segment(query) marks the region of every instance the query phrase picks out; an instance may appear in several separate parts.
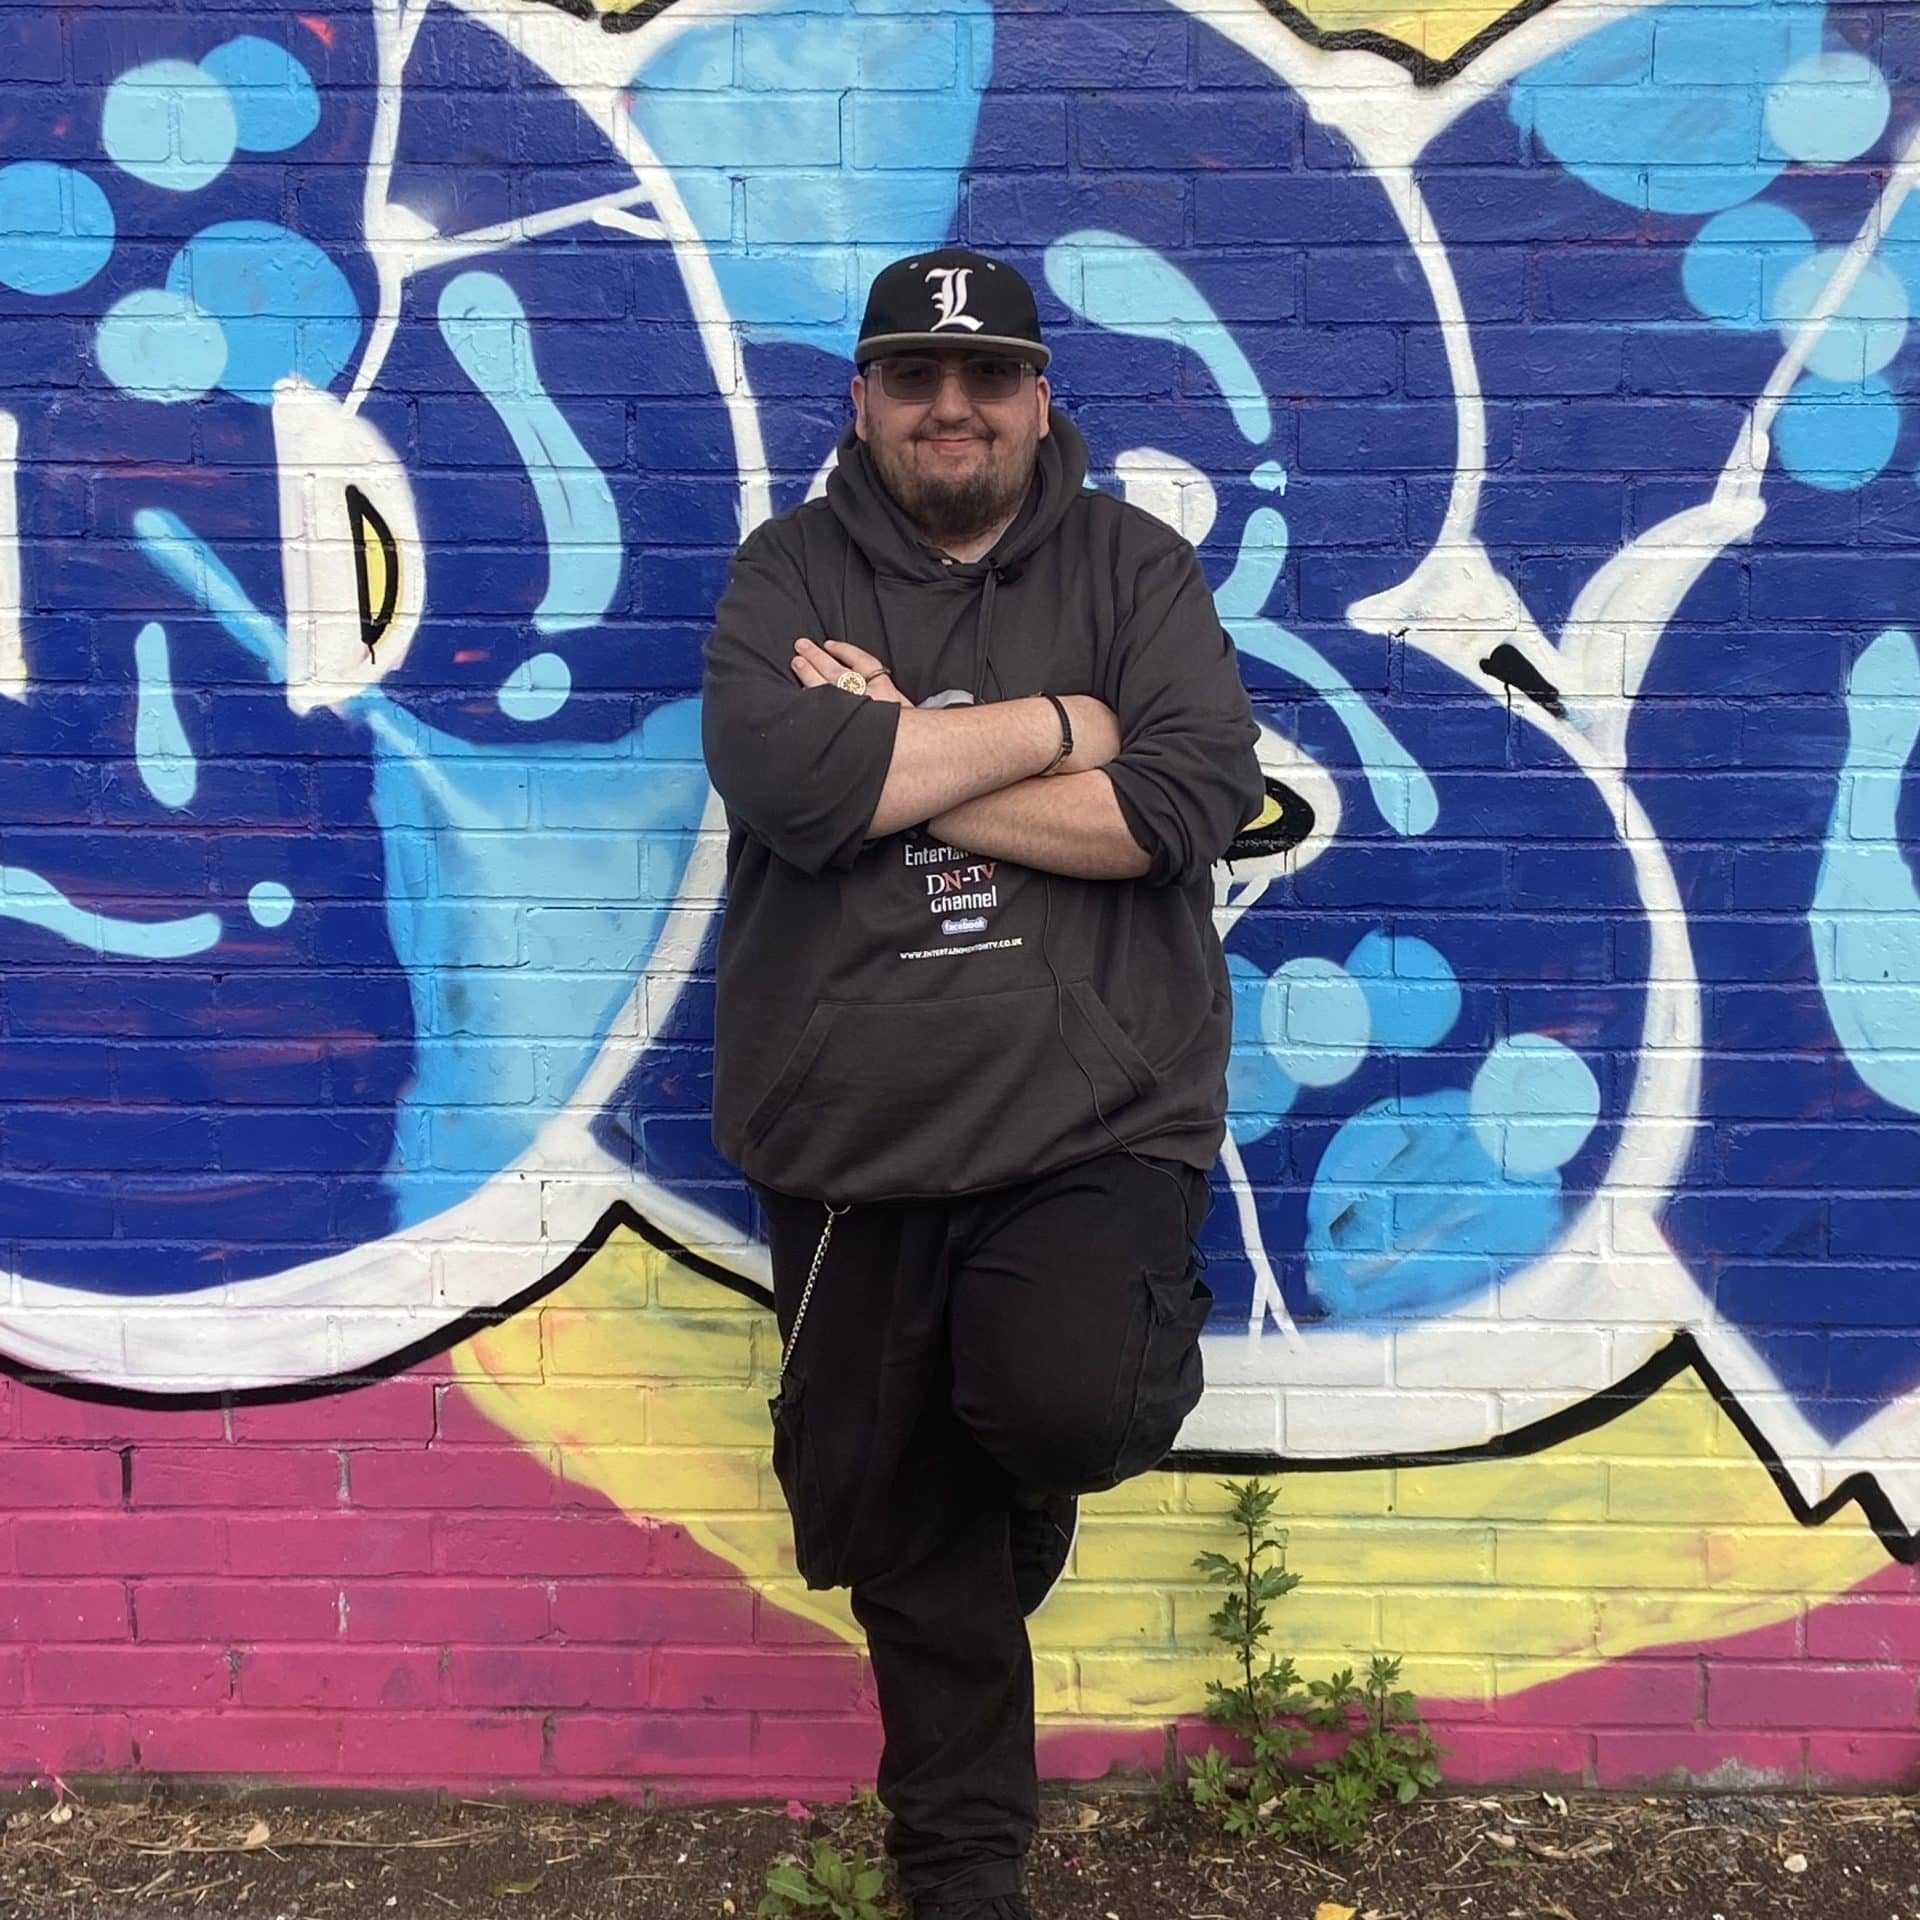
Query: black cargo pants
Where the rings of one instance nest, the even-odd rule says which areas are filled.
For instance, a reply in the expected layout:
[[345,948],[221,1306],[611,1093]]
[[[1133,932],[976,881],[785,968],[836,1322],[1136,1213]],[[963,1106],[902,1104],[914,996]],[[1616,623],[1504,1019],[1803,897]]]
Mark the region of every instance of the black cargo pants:
[[[904,1890],[918,1900],[976,1898],[1019,1891],[1038,1813],[1031,1657],[1009,1561],[1009,1506],[1018,1489],[1082,1493],[1109,1487],[1161,1460],[1202,1391],[1198,1338],[1211,1301],[1190,1248],[1211,1204],[1206,1175],[1183,1164],[1114,1152],[1034,1179],[952,1199],[853,1205],[837,1219],[775,1410],[775,1461],[792,1510],[800,1570],[811,1587],[850,1586],[854,1614],[867,1633],[886,1737],[876,1786],[891,1815],[887,1839]],[[788,1337],[828,1210],[755,1184],[768,1229],[781,1338]]]

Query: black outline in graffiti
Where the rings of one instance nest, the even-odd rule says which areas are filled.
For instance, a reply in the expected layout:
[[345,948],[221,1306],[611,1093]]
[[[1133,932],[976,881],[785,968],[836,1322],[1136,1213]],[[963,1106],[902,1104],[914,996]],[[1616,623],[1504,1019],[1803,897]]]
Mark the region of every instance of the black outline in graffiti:
[[[1523,0],[1444,59],[1437,61],[1420,50],[1371,28],[1323,29],[1306,12],[1284,0],[1260,0],[1263,8],[1304,42],[1329,51],[1357,50],[1374,53],[1406,69],[1420,88],[1433,88],[1459,75],[1492,45],[1553,4],[1555,0]],[[675,0],[646,0],[620,13],[604,11],[588,0],[545,0],[545,4],[587,23],[597,22],[605,33],[624,33],[639,30],[673,5]]]
[[[1332,1473],[1525,1457],[1597,1430],[1644,1401],[1683,1372],[1694,1372],[1767,1473],[1792,1517],[1806,1528],[1821,1526],[1849,1505],[1856,1505],[1891,1558],[1902,1565],[1920,1565],[1920,1532],[1909,1532],[1871,1473],[1852,1473],[1819,1503],[1806,1502],[1770,1445],[1688,1333],[1681,1331],[1661,1350],[1610,1388],[1569,1409],[1477,1447],[1319,1459],[1194,1449],[1176,1450],[1156,1471],[1280,1474]],[[176,1395],[102,1386],[33,1368],[0,1351],[0,1373],[67,1399],[140,1409],[184,1412],[250,1405],[276,1405],[337,1396],[391,1378],[479,1333],[515,1318],[577,1274],[621,1226],[706,1279],[771,1312],[771,1295],[759,1285],[694,1252],[638,1214],[628,1202],[617,1202],[555,1271],[497,1307],[473,1310],[366,1369],[285,1386]]]
[[[375,658],[377,645],[391,625],[398,600],[400,558],[396,541],[386,522],[357,486],[347,483],[343,490],[352,540],[362,642],[371,660]],[[374,608],[364,543],[370,531],[383,556],[383,588],[379,606]]]
[[1330,30],[1319,27],[1306,13],[1286,0],[1260,0],[1264,8],[1298,37],[1317,47],[1331,51],[1356,50],[1374,53],[1407,69],[1418,87],[1432,88],[1458,76],[1492,46],[1527,21],[1545,11],[1555,0],[1523,0],[1440,61],[1387,35],[1368,28]]
[[673,4],[673,0],[640,0],[640,4],[620,13],[607,12],[594,5],[592,0],[545,0],[545,4],[587,23],[597,22],[604,32],[617,33],[634,31],[648,23]]
[[[1310,838],[1316,825],[1315,811],[1306,797],[1278,778],[1268,775],[1262,777],[1266,797],[1259,814],[1241,827],[1223,857],[1230,870],[1236,860],[1271,857],[1292,852]],[[1274,809],[1271,821],[1263,818],[1269,805]]]

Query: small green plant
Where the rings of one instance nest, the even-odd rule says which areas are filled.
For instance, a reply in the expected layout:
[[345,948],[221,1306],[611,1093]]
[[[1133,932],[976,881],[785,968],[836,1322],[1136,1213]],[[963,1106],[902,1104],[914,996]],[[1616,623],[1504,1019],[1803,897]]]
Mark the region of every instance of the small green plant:
[[[1271,1607],[1299,1587],[1301,1576],[1286,1566],[1287,1535],[1273,1524],[1278,1484],[1224,1483],[1243,1542],[1238,1557],[1206,1552],[1194,1564],[1224,1593],[1211,1618],[1212,1635],[1235,1655],[1238,1679],[1209,1683],[1208,1717],[1240,1737],[1248,1762],[1238,1767],[1216,1746],[1189,1762],[1189,1787],[1196,1804],[1215,1813],[1229,1833],[1244,1838],[1269,1837],[1343,1848],[1358,1843],[1375,1806],[1388,1798],[1404,1805],[1440,1782],[1439,1750],[1420,1716],[1414,1695],[1400,1687],[1401,1659],[1374,1655],[1363,1682],[1348,1667],[1323,1680],[1302,1681],[1293,1660],[1271,1652]],[[1347,1736],[1339,1751],[1300,1774],[1287,1764],[1318,1733]]]
[[846,1855],[828,1841],[817,1841],[809,1864],[789,1861],[775,1865],[766,1876],[767,1891],[756,1910],[760,1920],[798,1920],[802,1916],[824,1920],[891,1920],[891,1909],[879,1903],[885,1874],[860,1848]]
[[846,1813],[850,1821],[865,1821],[877,1823],[885,1818],[886,1811],[874,1788],[863,1788],[852,1793],[845,1804]]

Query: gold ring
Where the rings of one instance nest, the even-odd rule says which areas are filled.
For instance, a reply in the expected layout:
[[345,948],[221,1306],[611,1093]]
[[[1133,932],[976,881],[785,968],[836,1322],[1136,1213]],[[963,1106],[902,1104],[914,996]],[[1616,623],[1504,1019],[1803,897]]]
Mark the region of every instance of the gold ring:
[[839,675],[834,684],[841,689],[856,695],[865,693],[867,686],[866,677],[856,671],[849,669]]

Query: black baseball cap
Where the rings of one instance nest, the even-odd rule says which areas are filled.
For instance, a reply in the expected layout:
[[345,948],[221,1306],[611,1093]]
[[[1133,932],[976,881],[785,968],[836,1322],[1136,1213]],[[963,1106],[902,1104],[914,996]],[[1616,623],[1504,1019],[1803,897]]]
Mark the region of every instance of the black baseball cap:
[[872,283],[854,357],[857,364],[901,352],[962,346],[1006,353],[1044,369],[1052,355],[1042,341],[1033,289],[1014,267],[965,248],[949,247],[899,260],[882,269]]

